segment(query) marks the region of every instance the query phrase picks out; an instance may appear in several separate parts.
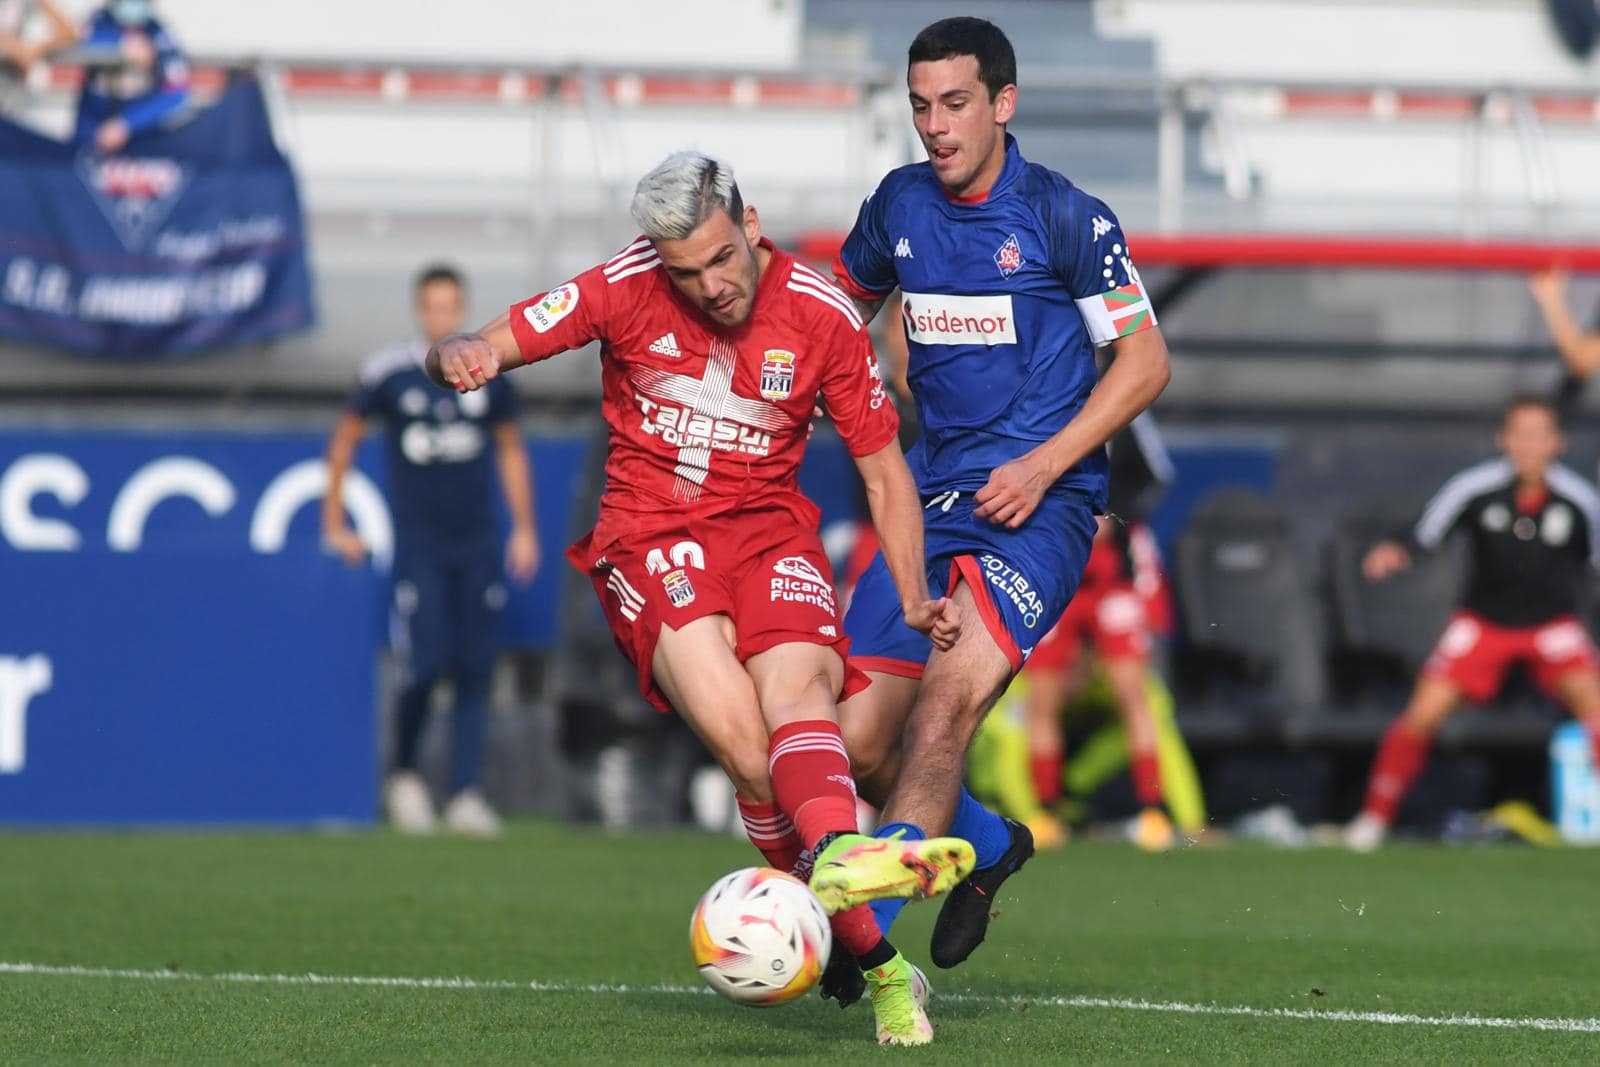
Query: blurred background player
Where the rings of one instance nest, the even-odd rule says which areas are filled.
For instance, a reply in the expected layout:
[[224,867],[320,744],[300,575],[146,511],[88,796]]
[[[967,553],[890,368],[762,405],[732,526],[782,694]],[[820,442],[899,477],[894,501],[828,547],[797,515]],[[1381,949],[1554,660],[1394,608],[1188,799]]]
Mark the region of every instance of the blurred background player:
[[107,60],[95,59],[87,70],[78,103],[75,140],[79,145],[92,145],[100,154],[117,154],[134,137],[174,116],[189,100],[190,64],[169,32],[154,16],[152,0],[114,0],[92,14],[82,43],[86,54],[105,53]]
[[[634,664],[641,693],[660,711],[678,710],[729,775],[748,835],[774,868],[804,875],[811,857],[867,839],[856,833],[856,795],[837,718],[837,698],[866,684],[848,662],[828,561],[818,535],[819,509],[799,492],[796,479],[817,398],[822,398],[861,475],[907,619],[945,648],[955,639],[953,606],[927,594],[917,491],[896,440],[898,421],[883,389],[865,325],[842,292],[763,237],[757,211],[745,205],[729,165],[700,152],[671,155],[639,180],[630,211],[644,234],[609,260],[546,293],[518,304],[478,334],[445,337],[428,355],[430,377],[470,395],[503,372],[601,341],[608,444],[605,490],[596,527],[569,549],[568,559],[593,582],[618,646]],[[926,1045],[933,1037],[914,970],[883,936],[868,908],[839,905],[820,892],[836,937],[858,964],[857,987],[870,986],[879,1043]],[[891,848],[899,893],[942,891],[971,869],[972,849],[964,840],[940,839]]]
[[[1087,677],[1057,716],[1056,728],[1074,739],[1061,769],[1060,784],[1047,794],[1058,798],[1053,808],[1046,808],[1034,778],[1038,767],[1031,759],[1027,698],[1033,661],[986,717],[974,739],[968,765],[968,781],[972,793],[1007,816],[1028,825],[1040,849],[1065,845],[1070,835],[1066,823],[1088,818],[1090,797],[1131,766],[1131,753],[1119,703],[1104,676],[1089,659],[1077,664]],[[1201,779],[1177,722],[1172,694],[1153,666],[1147,676],[1146,701],[1152,717],[1159,760],[1161,794],[1174,826],[1189,843],[1212,840]],[[1140,819],[1127,826],[1128,836],[1139,845]]]
[[[76,43],[78,37],[77,29],[54,0],[0,0],[0,115],[11,115],[19,109],[26,75],[36,62]],[[42,36],[30,32],[36,14],[49,24],[47,32]]]
[[[1157,641],[1171,626],[1170,596],[1154,539],[1144,521],[1172,479],[1172,466],[1152,417],[1146,412],[1113,438],[1109,448],[1110,476],[1107,516],[1102,516],[1082,582],[1059,622],[1036,647],[1019,686],[1026,706],[1031,774],[1040,803],[1050,809],[1061,801],[1064,769],[1063,710],[1096,681],[1109,697],[1121,721],[1122,753],[1131,773],[1139,813],[1131,836],[1140,847],[1157,852],[1176,843],[1172,822],[1163,806],[1161,749],[1166,748],[1180,765],[1189,761],[1172,713],[1172,698],[1153,662]],[[1034,819],[1048,840],[1059,841],[1065,834],[1046,817]],[[1111,755],[1109,735],[1095,744],[1096,756]]]
[[[836,262],[835,276],[869,319],[899,287],[909,352],[907,379],[919,411],[922,437],[909,455],[923,497],[930,582],[962,610],[962,635],[951,651],[936,650],[903,623],[880,556],[857,582],[846,621],[854,660],[872,674],[872,686],[845,704],[859,774],[876,800],[888,794],[878,836],[912,839],[946,831],[974,843],[979,869],[943,903],[931,953],[937,966],[955,966],[984,940],[996,890],[1034,851],[1027,828],[991,814],[961,787],[967,748],[980,720],[1066,606],[1082,573],[1105,498],[1105,442],[1157,397],[1169,378],[1166,349],[1113,211],[1054,172],[1026,161],[1005,127],[1016,111],[1016,53],[999,27],[979,18],[952,18],[929,25],[910,44],[907,75],[913,121],[928,160],[892,171],[865,202]],[[871,847],[820,855],[816,879],[865,900],[884,877]],[[1098,377],[1095,347],[1119,338],[1119,358]],[[876,909],[886,928],[900,903],[887,900]]]
[[1410,565],[1414,553],[1435,551],[1457,530],[1469,537],[1472,562],[1466,594],[1425,665],[1410,702],[1385,735],[1372,769],[1363,810],[1345,832],[1347,846],[1368,852],[1382,843],[1404,796],[1424,766],[1434,734],[1464,699],[1482,704],[1497,694],[1513,664],[1525,664],[1535,682],[1586,726],[1600,763],[1600,664],[1593,643],[1577,616],[1579,591],[1600,555],[1600,497],[1586,480],[1555,461],[1566,447],[1556,406],[1546,399],[1515,400],[1506,411],[1496,443],[1505,456],[1470,467],[1450,480],[1433,496],[1406,542],[1381,542],[1369,551],[1362,566],[1368,581],[1381,581]]
[[[384,805],[393,824],[405,833],[431,833],[436,827],[435,808],[418,766],[420,744],[438,682],[448,680],[452,685],[450,798],[444,809],[444,823],[452,832],[488,837],[500,833],[500,821],[480,790],[490,687],[498,648],[500,611],[505,599],[502,571],[520,584],[531,581],[540,563],[530,463],[517,426],[518,400],[509,382],[495,381],[485,391],[448,397],[437,393],[422,364],[430,345],[461,328],[466,310],[465,284],[454,268],[433,265],[420,273],[414,287],[419,337],[374,355],[368,362],[328,445],[329,482],[322,509],[324,543],[353,566],[363,562],[368,550],[347,520],[341,501],[342,483],[370,418],[381,421],[384,431],[389,498],[396,528],[391,637],[401,668],[391,772],[384,788]],[[510,518],[511,534],[502,549],[493,488],[497,477]]]

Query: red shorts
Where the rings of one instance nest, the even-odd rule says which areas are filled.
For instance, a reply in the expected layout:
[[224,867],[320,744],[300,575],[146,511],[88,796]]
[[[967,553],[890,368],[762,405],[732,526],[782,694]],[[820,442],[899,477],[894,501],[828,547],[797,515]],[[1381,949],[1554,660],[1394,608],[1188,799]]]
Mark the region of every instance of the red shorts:
[[1029,666],[1044,670],[1064,670],[1079,658],[1087,641],[1105,659],[1148,660],[1151,649],[1151,628],[1148,602],[1131,583],[1120,582],[1078,591],[1058,623],[1036,646],[1029,661]]
[[601,550],[592,544],[592,533],[569,548],[568,560],[591,578],[620,651],[636,666],[641,693],[660,711],[672,710],[664,693],[654,684],[651,669],[656,644],[663,625],[676,629],[705,616],[722,613],[732,619],[737,637],[735,652],[740,662],[783,643],[801,642],[833,647],[846,664],[842,699],[866,687],[867,676],[848,666],[848,638],[844,637],[829,565],[817,534],[786,518],[763,514],[756,520],[749,516],[691,519],[646,534],[618,539]]
[[1423,676],[1449,680],[1473,703],[1485,703],[1498,693],[1512,664],[1526,663],[1536,684],[1549,694],[1559,679],[1572,672],[1593,672],[1600,668],[1600,659],[1586,630],[1574,616],[1564,616],[1542,626],[1523,628],[1502,628],[1469,611],[1455,611],[1423,669]]

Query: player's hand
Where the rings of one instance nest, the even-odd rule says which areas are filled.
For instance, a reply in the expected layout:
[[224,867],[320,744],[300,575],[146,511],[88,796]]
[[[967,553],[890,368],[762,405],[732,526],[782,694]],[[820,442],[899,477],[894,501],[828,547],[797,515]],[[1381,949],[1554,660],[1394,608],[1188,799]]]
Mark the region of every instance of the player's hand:
[[904,609],[905,622],[912,628],[928,636],[936,648],[946,651],[954,646],[961,634],[961,622],[959,609],[951,599],[947,598],[925,600]]
[[1529,288],[1536,301],[1542,305],[1564,304],[1569,278],[1568,272],[1563,268],[1553,267],[1532,274],[1529,279]]
[[367,549],[360,537],[354,530],[347,526],[341,526],[324,531],[323,542],[327,549],[337,555],[349,566],[360,566],[366,559]]
[[1381,582],[1410,566],[1412,561],[1409,553],[1401,544],[1386,541],[1374,545],[1364,558],[1362,567],[1364,575],[1369,582]]
[[541,550],[536,533],[531,530],[513,530],[506,547],[505,566],[507,574],[519,585],[524,585],[530,582],[538,571],[541,561]]
[[1044,461],[1029,453],[994,469],[987,484],[974,495],[978,505],[974,514],[995,524],[1015,529],[1021,526],[1034,511],[1055,477]]
[[820,405],[814,405],[811,419],[808,425],[806,439],[809,442],[816,429],[817,421],[825,415]]
[[127,124],[122,118],[113,118],[103,123],[97,130],[95,136],[95,146],[100,153],[109,155],[120,151],[130,140],[130,132]]
[[457,335],[441,340],[436,346],[440,376],[445,383],[463,393],[479,389],[499,375],[500,363],[499,352],[482,337],[475,335]]

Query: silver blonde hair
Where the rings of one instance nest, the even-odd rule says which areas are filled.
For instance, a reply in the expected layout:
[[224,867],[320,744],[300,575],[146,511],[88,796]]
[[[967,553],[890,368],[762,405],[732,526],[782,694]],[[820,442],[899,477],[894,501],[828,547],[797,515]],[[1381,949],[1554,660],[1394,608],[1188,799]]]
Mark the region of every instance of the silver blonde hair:
[[725,211],[736,224],[742,221],[743,203],[731,165],[701,152],[686,150],[669,155],[638,182],[631,206],[632,217],[646,236],[659,240],[680,240],[686,238],[716,211]]

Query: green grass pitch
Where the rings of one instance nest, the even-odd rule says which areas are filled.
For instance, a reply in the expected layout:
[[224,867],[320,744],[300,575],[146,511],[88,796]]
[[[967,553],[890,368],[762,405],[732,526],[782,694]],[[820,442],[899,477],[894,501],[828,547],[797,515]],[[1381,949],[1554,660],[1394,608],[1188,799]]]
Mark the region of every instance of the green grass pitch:
[[[929,1050],[878,1049],[866,1005],[843,1011],[814,997],[771,1010],[744,1009],[703,993],[688,960],[686,930],[691,905],[715,877],[756,857],[740,842],[690,834],[620,836],[546,823],[521,823],[502,841],[406,840],[390,834],[13,834],[0,836],[0,1063],[558,1063],[908,1060],[920,1063],[1125,1063],[1600,1062],[1600,1005],[1600,852],[1400,847],[1372,857],[1234,847],[1148,856],[1118,845],[1084,844],[1038,858],[1002,892],[989,940],[962,969],[934,973],[937,1043]],[[925,962],[934,903],[910,907],[894,937],[911,959]],[[356,983],[359,978],[469,979],[456,985]],[[1197,1012],[1202,1006],[1245,1009],[1239,1014]]]

